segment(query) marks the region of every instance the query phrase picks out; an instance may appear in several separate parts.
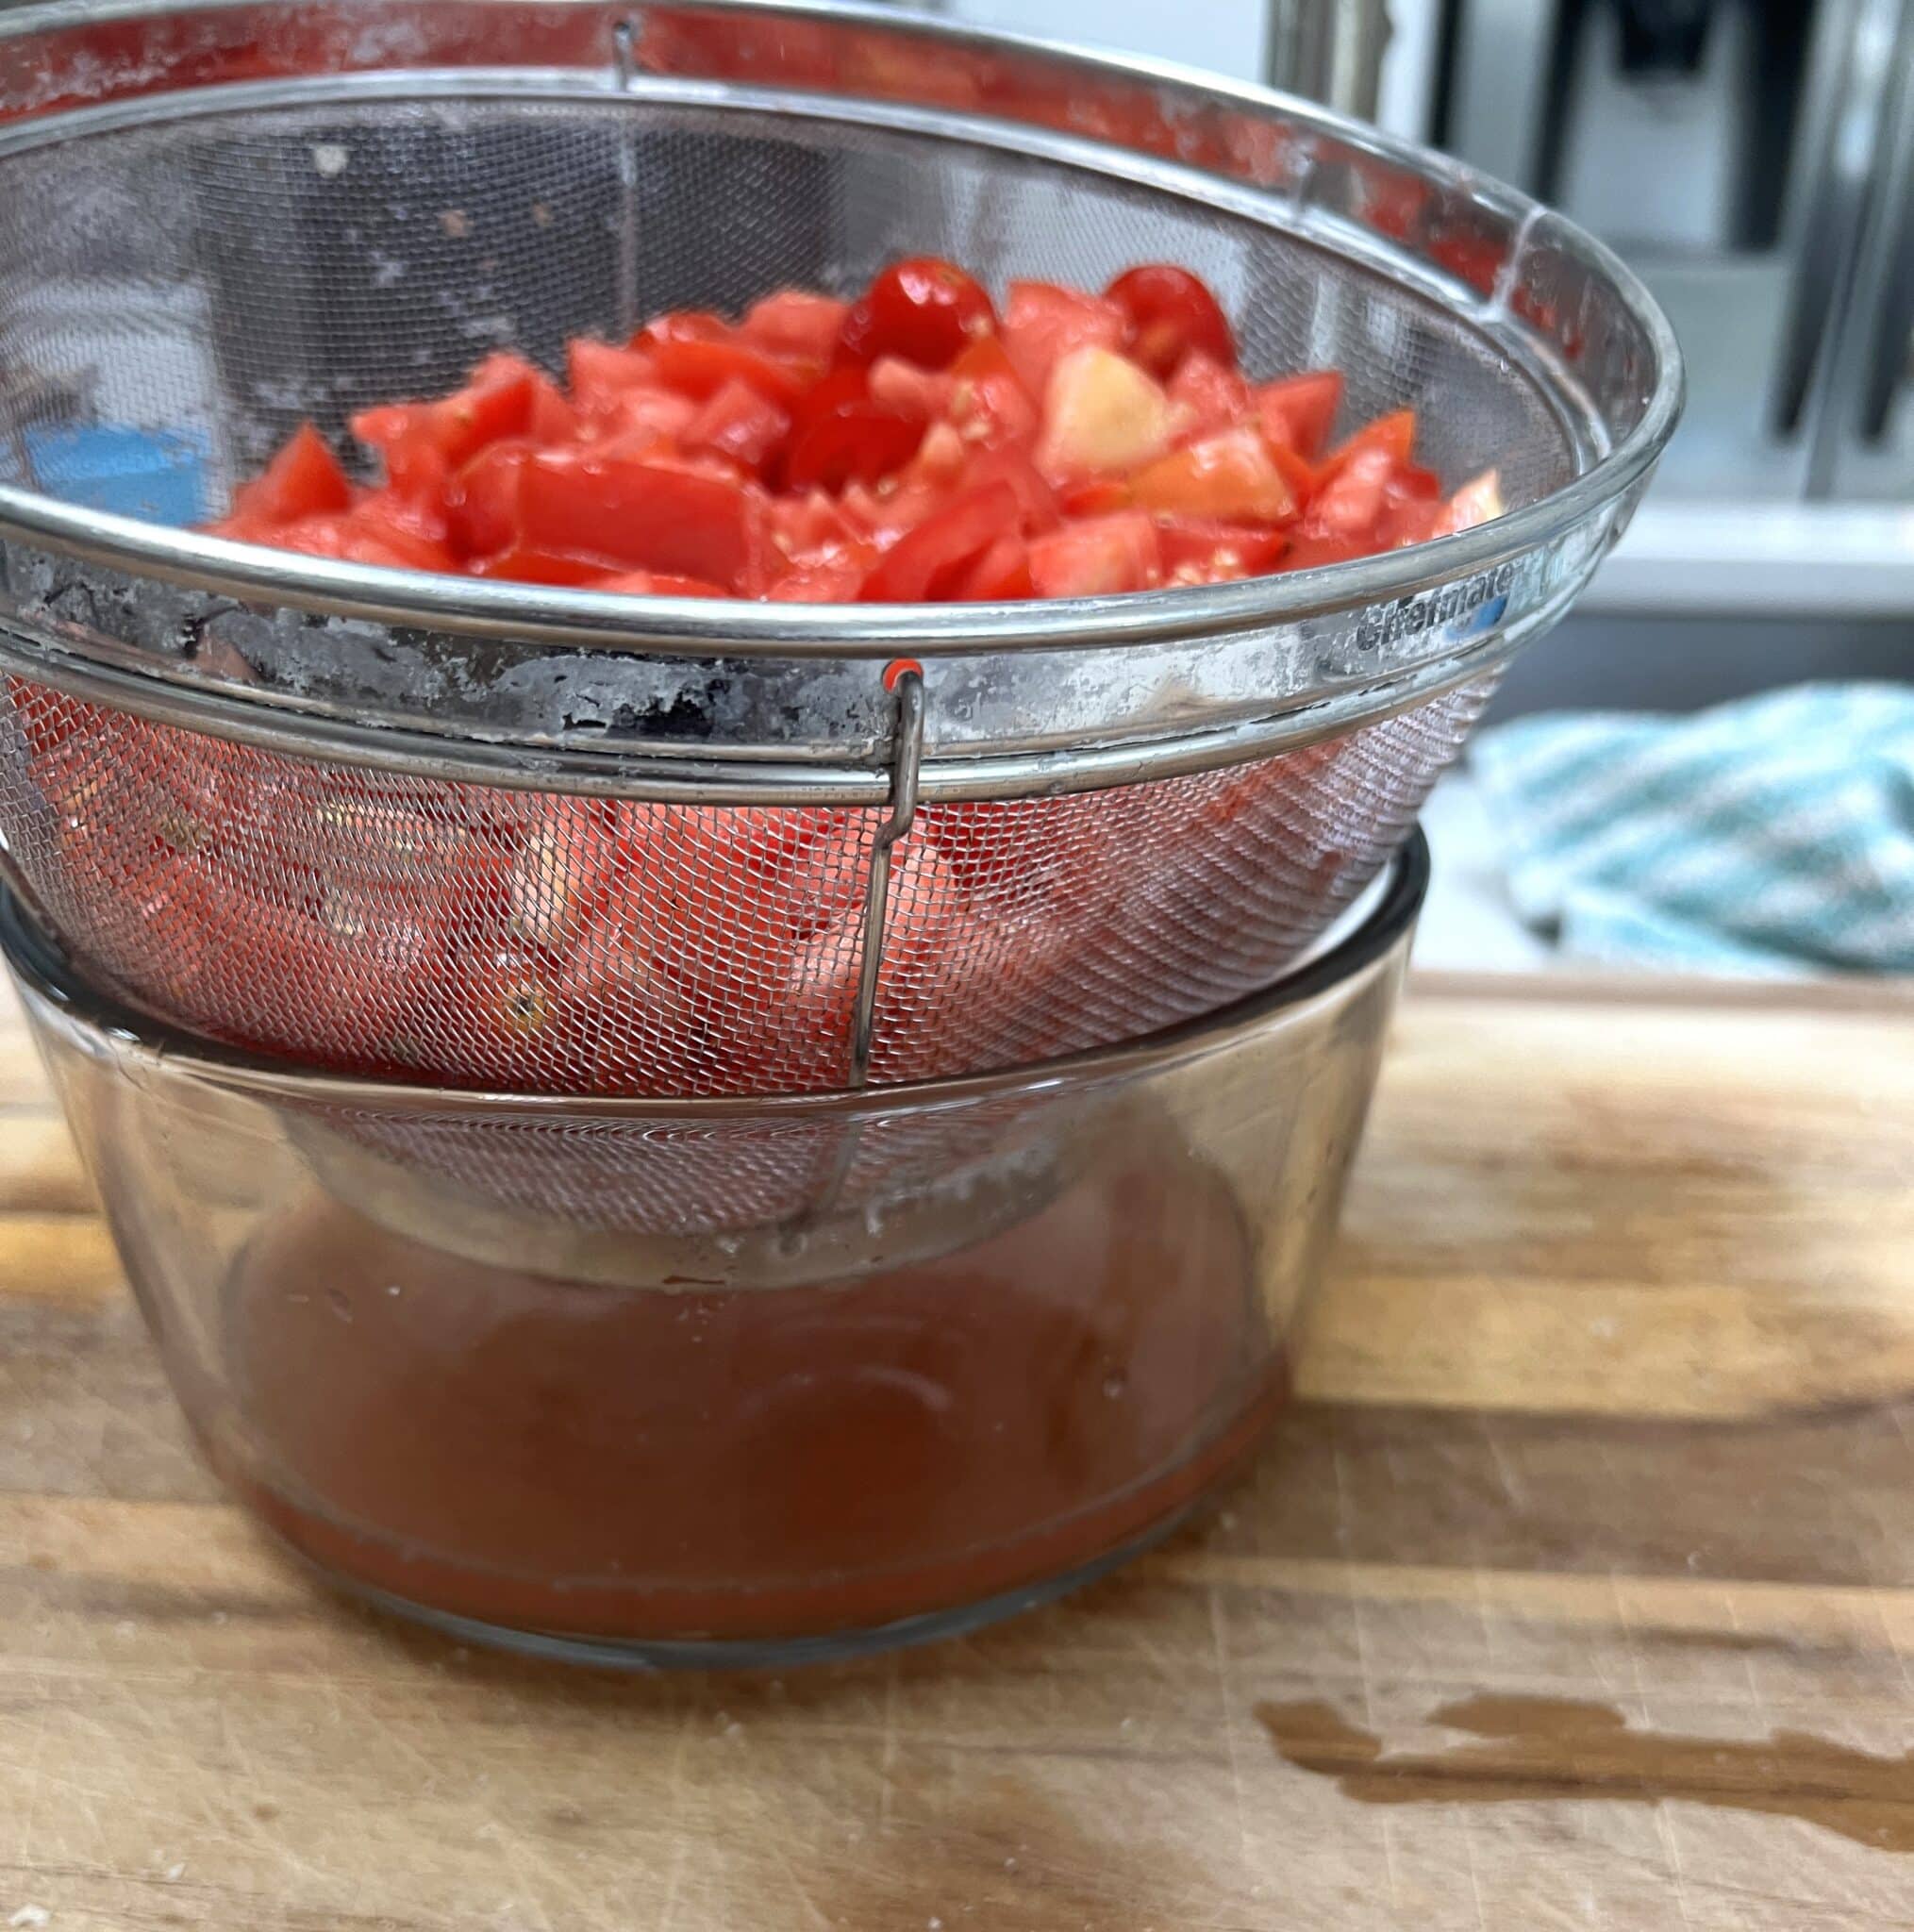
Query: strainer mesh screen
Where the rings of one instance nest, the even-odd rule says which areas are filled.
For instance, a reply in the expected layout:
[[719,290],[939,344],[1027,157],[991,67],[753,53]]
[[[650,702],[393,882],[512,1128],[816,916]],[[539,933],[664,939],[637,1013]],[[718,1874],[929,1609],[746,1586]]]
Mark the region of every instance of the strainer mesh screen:
[[[84,964],[126,996],[195,1031],[343,1069],[528,1091],[707,1095],[824,1090],[845,1086],[862,941],[864,886],[880,809],[609,803],[377,774],[291,758],[141,719],[11,677],[0,728],[0,822],[30,898]],[[897,852],[877,989],[872,1074],[889,1082],[998,1068],[1132,1037],[1256,991],[1324,929],[1392,853],[1487,695],[1475,685],[1331,741],[1228,769],[1055,798],[926,806]]]

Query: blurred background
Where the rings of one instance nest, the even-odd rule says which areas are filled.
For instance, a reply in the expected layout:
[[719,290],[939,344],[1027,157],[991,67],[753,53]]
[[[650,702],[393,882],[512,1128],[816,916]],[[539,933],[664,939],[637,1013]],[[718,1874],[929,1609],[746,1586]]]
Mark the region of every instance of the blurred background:
[[1298,92],[1443,149],[1560,208],[1616,247],[1670,312],[1688,358],[1689,408],[1648,503],[1573,617],[1512,669],[1490,719],[1541,721],[1498,735],[1430,801],[1439,885],[1418,952],[1423,965],[1485,969],[1586,965],[1720,972],[1914,971],[1914,5],[1908,0],[944,0],[924,11],[1180,61]]

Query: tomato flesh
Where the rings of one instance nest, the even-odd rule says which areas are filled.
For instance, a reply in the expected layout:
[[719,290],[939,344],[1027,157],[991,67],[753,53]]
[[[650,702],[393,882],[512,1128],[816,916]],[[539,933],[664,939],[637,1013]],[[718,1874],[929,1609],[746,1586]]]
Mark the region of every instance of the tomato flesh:
[[384,468],[383,481],[359,485],[310,424],[237,492],[218,534],[347,561],[634,594],[724,594],[799,603],[1116,595],[1310,567],[1457,532],[1503,510],[1492,472],[1449,495],[1416,459],[1417,418],[1404,408],[1355,425],[1331,447],[1345,394],[1340,373],[1320,369],[1249,380],[1224,309],[1199,278],[1173,263],[1138,264],[1097,293],[1037,280],[1011,281],[1000,306],[973,275],[937,257],[895,260],[851,299],[794,288],[766,293],[737,319],[692,308],[658,315],[622,342],[578,339],[566,347],[564,387],[521,355],[491,354],[447,396],[375,405],[352,418],[353,434]]

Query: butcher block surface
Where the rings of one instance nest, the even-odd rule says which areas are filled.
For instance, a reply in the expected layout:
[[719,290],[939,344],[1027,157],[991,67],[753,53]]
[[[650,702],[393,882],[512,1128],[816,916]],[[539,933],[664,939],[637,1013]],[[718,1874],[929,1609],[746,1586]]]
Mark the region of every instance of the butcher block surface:
[[16,1013],[0,1009],[0,1926],[272,1932],[1195,1932],[1681,1928],[1681,1932],[1878,1932],[1914,1920],[1914,993],[1421,980],[1406,998],[1335,1260],[1299,1360],[1299,1396],[1250,1478],[1162,1549],[1059,1606],[946,1646],[780,1676],[615,1676],[501,1658],[384,1621],[316,1588],[225,1501],[190,1449]]

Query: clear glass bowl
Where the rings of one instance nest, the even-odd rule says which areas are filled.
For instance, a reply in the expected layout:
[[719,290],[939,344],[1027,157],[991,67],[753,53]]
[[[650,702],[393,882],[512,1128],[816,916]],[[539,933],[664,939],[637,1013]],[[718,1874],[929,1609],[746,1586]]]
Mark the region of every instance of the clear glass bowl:
[[0,941],[184,1411],[221,1475],[282,1540],[350,1591],[465,1635],[594,1661],[777,1663],[948,1633],[1045,1598],[1123,1558],[1241,1463],[1288,1392],[1288,1340],[1332,1233],[1427,877],[1419,837],[1342,936],[1278,986],[1215,1017],[1128,1045],[1004,1074],[844,1094],[666,1103],[474,1094],[315,1074],[171,1033],[97,995],[8,900],[0,909]]

